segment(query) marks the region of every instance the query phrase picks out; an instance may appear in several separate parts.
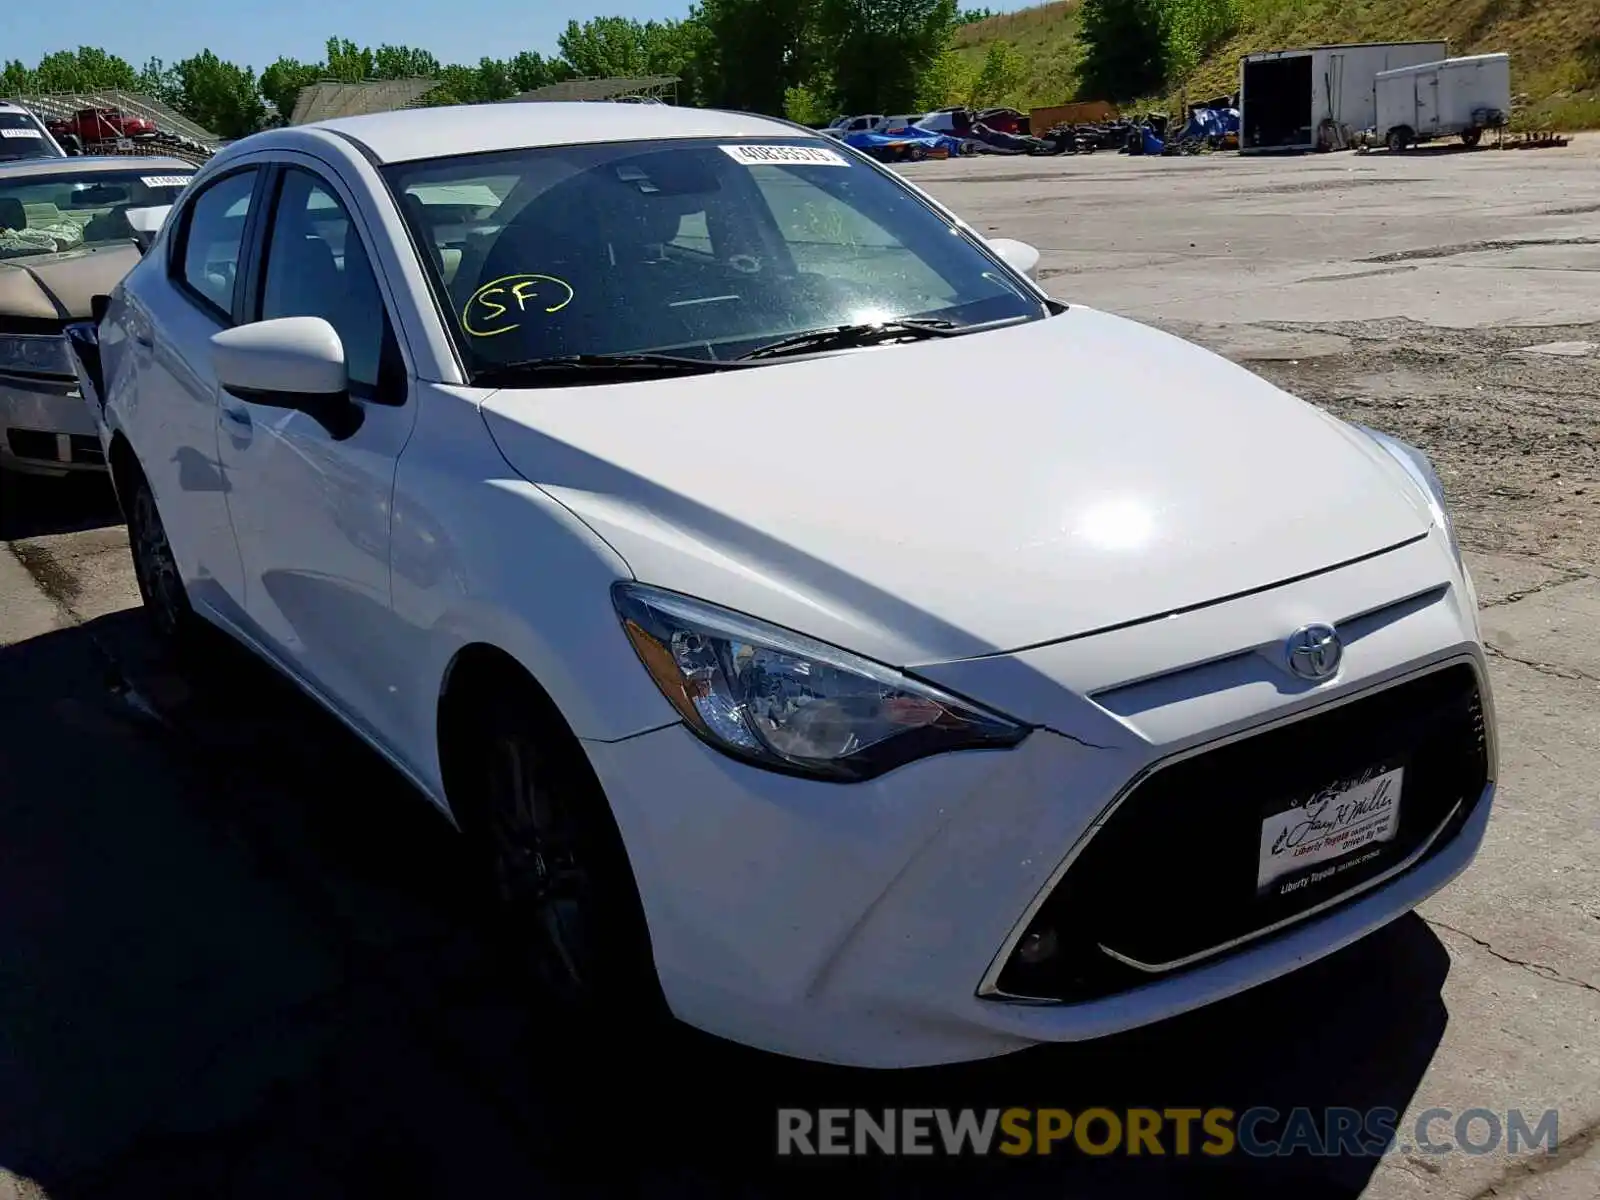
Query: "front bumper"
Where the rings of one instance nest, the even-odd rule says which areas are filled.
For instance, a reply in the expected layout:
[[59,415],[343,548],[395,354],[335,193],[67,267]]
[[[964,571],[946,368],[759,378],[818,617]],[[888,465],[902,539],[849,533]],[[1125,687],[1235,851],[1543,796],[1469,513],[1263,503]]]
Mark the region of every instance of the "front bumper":
[[[1012,751],[953,753],[916,763],[866,784],[836,785],[774,775],[728,760],[677,726],[618,742],[585,745],[618,819],[638,879],[664,993],[677,1016],[710,1032],[797,1057],[862,1066],[897,1067],[976,1059],[1047,1041],[1072,1041],[1112,1034],[1199,1007],[1291,971],[1402,915],[1462,871],[1477,853],[1491,809],[1496,768],[1492,705],[1467,582],[1431,541],[1346,571],[1162,621],[1143,660],[1126,647],[1117,656],[1130,668],[1168,656],[1161,640],[1187,626],[1199,664],[1172,659],[1169,671],[1094,692],[1061,681],[1070,668],[1002,655],[963,677],[973,698],[1006,707],[989,682],[1026,675],[1008,698],[1029,694],[1074,727],[1073,736],[1042,727]],[[1456,821],[1397,869],[1318,896],[1315,907],[1181,966],[1066,999],[1010,996],[995,986],[1019,941],[1125,798],[1166,766],[1266,738],[1269,727],[1312,728],[1328,714],[1451,672],[1470,675],[1481,698],[1481,765]],[[1206,624],[1247,654],[1252,638],[1281,638],[1274,605],[1299,615],[1309,594],[1349,633],[1344,670],[1333,682],[1299,689],[1203,645]],[[1342,606],[1386,572],[1389,603],[1349,611]],[[1079,663],[1109,669],[1088,638]],[[1095,915],[1094,897],[1078,896],[1079,913]],[[1051,700],[1042,676],[1070,700]],[[1195,801],[1225,805],[1229,797],[1210,795]]]
[[25,379],[0,375],[0,465],[24,472],[57,475],[75,471],[105,471],[105,461],[95,422],[75,382]]

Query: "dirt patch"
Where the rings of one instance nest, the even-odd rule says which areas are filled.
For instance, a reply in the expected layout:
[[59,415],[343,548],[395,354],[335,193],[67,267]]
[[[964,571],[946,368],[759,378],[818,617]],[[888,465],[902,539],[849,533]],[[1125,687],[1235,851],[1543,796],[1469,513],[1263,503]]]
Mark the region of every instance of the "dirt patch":
[[1349,352],[1293,362],[1259,361],[1248,364],[1258,374],[1345,419],[1368,425],[1416,444],[1431,456],[1445,485],[1463,542],[1472,550],[1522,555],[1592,573],[1600,562],[1600,359],[1525,354],[1526,348],[1559,341],[1600,341],[1600,325],[1488,330],[1443,330],[1403,319],[1374,322],[1270,326],[1285,332],[1330,335],[1348,340]]

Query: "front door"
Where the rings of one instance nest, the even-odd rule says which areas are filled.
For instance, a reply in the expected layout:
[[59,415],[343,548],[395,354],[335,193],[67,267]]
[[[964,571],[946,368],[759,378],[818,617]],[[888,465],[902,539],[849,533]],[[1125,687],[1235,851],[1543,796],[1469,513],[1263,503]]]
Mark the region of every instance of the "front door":
[[389,551],[392,491],[397,462],[416,418],[394,330],[353,206],[338,186],[305,166],[279,167],[265,232],[252,319],[317,315],[332,324],[344,347],[352,396],[361,412],[358,428],[329,430],[307,413],[244,400],[224,392],[219,407],[218,452],[228,484],[226,496],[245,576],[245,606],[253,635],[355,723],[380,737],[391,702],[386,672],[391,621]]

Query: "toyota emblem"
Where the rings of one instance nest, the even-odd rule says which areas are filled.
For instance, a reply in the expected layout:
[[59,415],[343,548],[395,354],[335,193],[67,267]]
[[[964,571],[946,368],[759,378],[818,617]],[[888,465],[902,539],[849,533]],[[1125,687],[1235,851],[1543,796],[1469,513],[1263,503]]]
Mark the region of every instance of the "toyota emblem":
[[1310,624],[1297,629],[1288,639],[1285,647],[1288,666],[1295,675],[1312,682],[1328,680],[1338,672],[1342,657],[1342,644],[1336,630],[1327,624]]

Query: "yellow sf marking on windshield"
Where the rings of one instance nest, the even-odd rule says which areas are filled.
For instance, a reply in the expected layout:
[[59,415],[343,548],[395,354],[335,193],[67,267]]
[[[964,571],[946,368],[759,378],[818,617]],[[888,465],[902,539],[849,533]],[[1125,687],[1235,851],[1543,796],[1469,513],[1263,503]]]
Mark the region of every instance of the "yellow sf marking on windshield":
[[[526,312],[530,302],[534,302],[546,314],[554,314],[569,305],[575,296],[574,289],[565,281],[556,277],[537,273],[519,273],[498,278],[482,285],[473,294],[461,312],[461,326],[468,335],[475,337],[489,337],[511,331],[521,326],[520,319],[499,324],[510,311],[510,305],[495,298],[509,296],[515,303],[518,313]],[[554,304],[544,304],[545,300],[557,298]],[[474,326],[475,316],[479,327]]]

